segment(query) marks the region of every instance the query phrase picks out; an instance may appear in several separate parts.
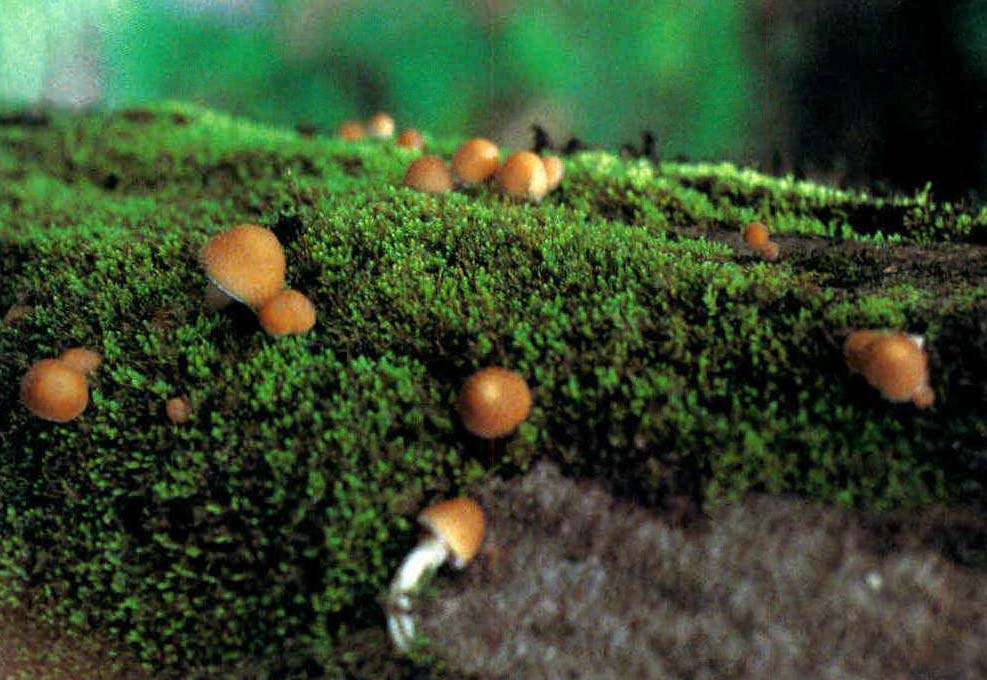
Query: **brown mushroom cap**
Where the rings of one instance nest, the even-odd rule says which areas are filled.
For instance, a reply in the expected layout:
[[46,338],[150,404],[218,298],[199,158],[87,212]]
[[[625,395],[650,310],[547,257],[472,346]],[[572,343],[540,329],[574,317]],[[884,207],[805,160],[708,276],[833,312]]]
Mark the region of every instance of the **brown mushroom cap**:
[[486,181],[495,174],[500,165],[499,150],[497,146],[488,139],[480,138],[474,138],[462,144],[458,149],[452,159],[452,170],[456,177],[463,183],[477,183]]
[[780,251],[778,244],[772,241],[768,241],[768,242],[756,247],[755,251],[765,260],[772,262],[776,261],[779,257]]
[[316,310],[312,302],[303,294],[295,290],[285,289],[268,299],[258,310],[258,319],[263,329],[269,334],[275,336],[306,333],[313,328],[316,320]]
[[482,438],[493,439],[505,436],[513,431],[530,414],[532,399],[530,391],[523,377],[517,372],[497,367],[491,367],[479,370],[469,377],[463,387],[458,400],[458,409],[464,425],[472,433]]
[[854,372],[863,372],[863,365],[864,351],[872,342],[886,334],[888,331],[874,330],[858,330],[850,333],[845,340],[843,349],[844,353],[844,357],[849,368]]
[[377,139],[389,139],[394,136],[395,126],[395,122],[392,116],[384,112],[377,112],[368,122],[366,127],[368,135]]
[[407,148],[415,150],[421,150],[424,146],[424,138],[421,133],[413,129],[406,129],[397,137],[396,145],[403,148]]
[[276,236],[268,229],[254,225],[241,225],[232,228],[212,238],[200,252],[200,261],[211,281],[229,296],[251,307],[257,307],[284,287],[286,264],[284,252]]
[[564,175],[564,166],[562,160],[556,156],[545,156],[542,160],[545,168],[547,181],[547,193],[555,190],[560,184]]
[[927,357],[925,353],[913,339],[902,333],[887,333],[868,344],[861,354],[864,376],[871,385],[878,388],[886,399],[897,402],[910,400],[919,388],[928,382]]
[[403,185],[421,192],[430,193],[440,193],[451,191],[453,187],[453,182],[451,173],[443,160],[436,156],[422,156],[411,163],[404,177]]
[[746,225],[743,229],[742,236],[745,242],[751,247],[756,249],[763,246],[769,242],[769,230],[765,224],[758,222],[754,222]]
[[102,357],[97,352],[80,347],[75,347],[66,350],[60,355],[59,359],[64,362],[70,367],[85,376],[91,374],[102,362]]
[[541,200],[547,192],[548,182],[544,164],[539,156],[529,151],[520,151],[509,156],[497,173],[498,184],[503,192],[515,198],[527,200]]
[[35,415],[46,420],[63,423],[70,421],[79,416],[88,405],[89,395],[85,377],[78,371],[59,359],[47,359],[36,362],[21,379],[20,398],[25,407]]
[[485,530],[485,518],[482,509],[476,501],[465,497],[460,497],[435,504],[422,511],[417,520],[447,545],[454,557],[453,564],[458,568],[464,567],[477,553],[482,543]]
[[184,424],[190,419],[191,413],[191,406],[187,396],[183,395],[178,397],[174,397],[166,401],[166,415],[173,424]]
[[358,141],[364,139],[367,133],[362,123],[351,120],[342,123],[339,128],[338,132],[338,136],[345,141]]

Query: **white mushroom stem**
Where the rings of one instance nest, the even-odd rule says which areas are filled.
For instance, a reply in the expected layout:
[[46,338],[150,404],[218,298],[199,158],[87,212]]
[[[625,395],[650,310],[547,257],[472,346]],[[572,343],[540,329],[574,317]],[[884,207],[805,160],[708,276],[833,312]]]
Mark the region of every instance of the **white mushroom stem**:
[[449,556],[449,549],[445,542],[432,534],[418,544],[405,559],[392,582],[389,593],[387,606],[388,628],[395,645],[402,652],[408,649],[415,635],[415,628],[412,616],[411,600],[408,594],[415,590],[426,576],[438,569]]

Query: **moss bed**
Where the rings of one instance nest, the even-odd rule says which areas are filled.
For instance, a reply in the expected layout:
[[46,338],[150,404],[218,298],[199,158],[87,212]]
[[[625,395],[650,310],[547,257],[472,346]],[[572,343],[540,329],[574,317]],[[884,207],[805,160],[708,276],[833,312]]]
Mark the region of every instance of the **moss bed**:
[[[754,493],[789,494],[866,511],[909,510],[937,504],[983,508],[987,463],[987,209],[937,202],[929,189],[913,196],[877,196],[765,175],[730,165],[630,162],[598,150],[569,157],[562,186],[539,205],[512,204],[484,187],[432,197],[399,187],[414,153],[383,142],[351,143],[269,127],[186,104],[167,103],[143,109],[84,117],[4,115],[0,125],[0,312],[24,304],[31,313],[0,327],[0,577],[0,608],[68,635],[106,641],[105,660],[141,666],[148,677],[339,677],[366,658],[389,659],[379,595],[416,537],[414,517],[423,504],[471,489],[491,474],[511,478],[543,458],[655,513],[712,510]],[[320,316],[312,334],[278,339],[266,336],[243,309],[209,312],[196,255],[208,237],[241,222],[272,227],[286,248],[289,285],[312,298]],[[893,328],[925,336],[937,404],[929,410],[888,402],[845,367],[840,346],[850,328]],[[532,388],[535,408],[515,435],[490,445],[463,430],[453,405],[467,375],[490,364],[518,369]],[[60,425],[34,418],[18,402],[18,383],[33,362],[79,345],[100,351],[105,361],[90,379],[91,403],[80,419]],[[762,262],[739,239],[743,223],[764,220],[782,249],[778,262]],[[390,677],[442,677],[426,660],[385,663]],[[164,415],[165,400],[186,393],[194,411],[187,426],[172,425]],[[461,139],[429,139],[429,150],[449,157]],[[987,546],[965,560],[974,569],[987,569]]]

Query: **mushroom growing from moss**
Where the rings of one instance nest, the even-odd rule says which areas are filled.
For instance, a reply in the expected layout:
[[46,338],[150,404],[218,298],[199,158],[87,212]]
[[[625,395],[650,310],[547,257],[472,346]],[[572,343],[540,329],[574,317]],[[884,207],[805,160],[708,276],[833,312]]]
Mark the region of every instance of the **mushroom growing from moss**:
[[366,128],[370,137],[377,139],[389,139],[394,136],[395,128],[395,122],[392,116],[384,112],[377,112],[368,122]]
[[350,120],[342,123],[339,128],[338,132],[338,136],[345,141],[358,141],[366,138],[366,128],[358,121]]
[[474,138],[463,143],[457,150],[452,159],[452,169],[455,176],[464,184],[484,182],[491,178],[498,170],[500,163],[498,147],[488,139],[482,138]]
[[290,289],[284,289],[267,300],[258,310],[258,319],[263,329],[272,336],[280,336],[292,334],[303,334],[309,332],[314,326],[316,319],[316,309],[310,300],[300,292]]
[[463,387],[458,400],[458,409],[464,425],[470,432],[482,438],[493,439],[505,436],[513,431],[530,414],[532,399],[530,391],[523,377],[515,371],[497,367],[491,367],[479,370],[469,377]]
[[760,222],[753,222],[744,226],[742,233],[743,240],[753,249],[757,250],[769,242],[769,231],[766,225]]
[[422,156],[411,163],[405,175],[403,182],[405,186],[424,193],[444,193],[452,190],[453,186],[452,176],[449,169],[441,158],[434,156]]
[[89,393],[84,375],[65,362],[59,359],[44,359],[33,364],[23,378],[20,387],[20,398],[25,407],[36,416],[50,421],[62,423],[70,421],[79,416],[88,405]]
[[544,164],[539,156],[529,151],[520,151],[510,155],[498,171],[496,176],[498,185],[505,194],[514,198],[525,200],[539,201],[547,194],[548,180]]
[[477,502],[469,498],[460,497],[435,504],[422,511],[417,520],[429,531],[425,536],[404,560],[391,584],[387,600],[388,628],[392,639],[399,650],[406,651],[414,638],[415,632],[410,596],[426,578],[447,561],[456,569],[463,569],[473,559],[482,544],[485,528],[485,518],[482,509]]
[[286,266],[284,251],[276,236],[268,229],[255,225],[240,225],[220,233],[208,241],[200,253],[199,259],[211,283],[219,290],[234,300],[255,308],[277,293],[284,287]]
[[59,359],[84,376],[88,376],[102,363],[102,359],[101,355],[94,351],[81,347],[76,347],[65,350],[60,356]]
[[166,401],[166,414],[171,423],[177,425],[187,423],[191,416],[191,405],[189,399],[185,394]]
[[918,408],[928,408],[934,404],[935,396],[929,383],[928,358],[923,348],[921,337],[897,332],[869,330],[851,332],[844,345],[844,354],[848,365],[852,371],[862,373],[869,384],[879,390],[886,399],[893,402],[903,402],[911,400]]
[[395,144],[400,147],[419,151],[423,148],[425,143],[424,138],[421,133],[414,129],[406,129],[398,137]]

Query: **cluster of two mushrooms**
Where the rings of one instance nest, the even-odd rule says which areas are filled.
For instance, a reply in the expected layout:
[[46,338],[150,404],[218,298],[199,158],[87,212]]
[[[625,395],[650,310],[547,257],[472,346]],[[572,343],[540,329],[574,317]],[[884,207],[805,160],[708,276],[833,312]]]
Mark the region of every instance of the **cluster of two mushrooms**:
[[206,290],[206,302],[212,309],[220,309],[233,300],[246,305],[255,312],[262,328],[269,334],[275,336],[308,333],[316,322],[316,308],[302,293],[285,287],[286,260],[282,246],[275,235],[268,229],[254,225],[240,225],[223,232],[209,240],[201,251],[199,259],[210,282]]
[[83,413],[89,402],[87,378],[102,362],[101,355],[91,350],[79,347],[66,350],[56,359],[45,359],[34,363],[22,379],[20,390],[21,401],[30,412],[39,417],[51,421],[61,423],[71,421]]
[[917,408],[930,408],[935,403],[935,394],[930,385],[927,355],[923,348],[923,339],[919,336],[885,330],[857,330],[848,336],[844,345],[844,356],[850,371],[862,374],[869,384],[879,390],[885,399],[894,402],[912,402]]
[[542,157],[530,151],[519,151],[512,154],[501,165],[499,148],[492,141],[482,138],[476,138],[463,143],[454,154],[450,168],[439,156],[423,156],[410,165],[404,177],[404,185],[419,191],[429,193],[440,193],[451,191],[457,182],[461,185],[478,184],[493,180],[497,188],[506,195],[519,200],[539,201],[560,185],[564,174],[564,167],[561,159],[556,156]]
[[747,244],[749,246],[764,259],[772,262],[778,259],[780,251],[778,244],[770,240],[768,227],[762,223],[758,222],[753,222],[748,224],[743,228],[742,237]]
[[[373,139],[388,140],[393,137],[396,127],[393,117],[383,112],[378,112],[369,119],[366,124],[359,121],[349,120],[341,124],[338,131],[338,136],[345,141],[359,141],[369,137]],[[424,137],[415,129],[406,129],[397,137],[396,144],[401,147],[419,150],[424,147]]]
[[[402,651],[407,651],[416,635],[411,596],[431,574],[447,561],[456,569],[463,569],[479,551],[485,532],[485,518],[481,507],[472,499],[460,497],[435,504],[422,511],[417,518],[427,533],[402,563],[390,587],[386,604],[388,629],[395,646]],[[494,367],[480,370],[468,378],[459,396],[458,409],[464,425],[472,434],[491,440],[508,435],[529,415],[532,402],[530,391],[522,376],[507,369]]]

